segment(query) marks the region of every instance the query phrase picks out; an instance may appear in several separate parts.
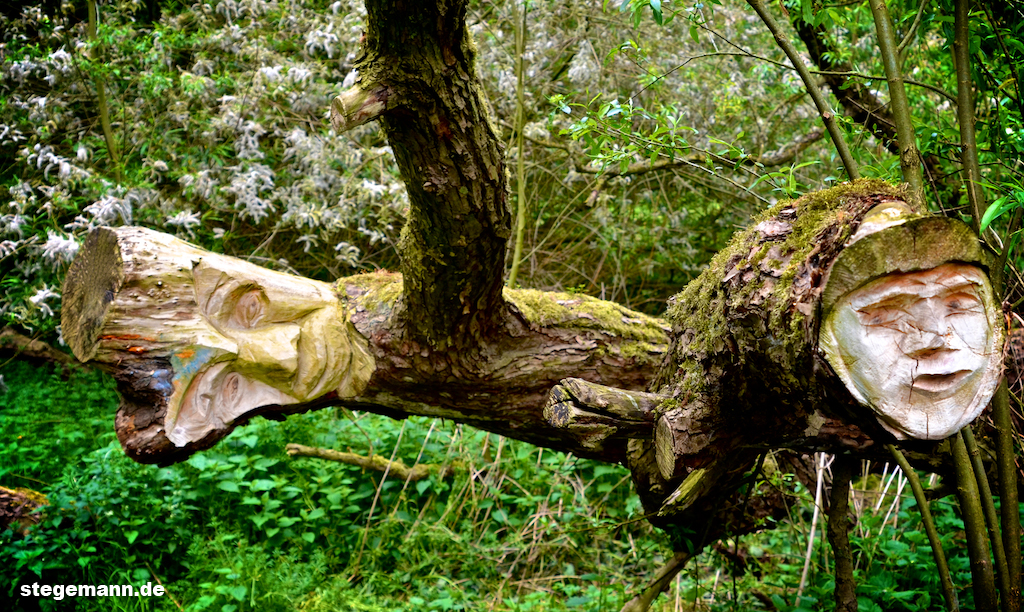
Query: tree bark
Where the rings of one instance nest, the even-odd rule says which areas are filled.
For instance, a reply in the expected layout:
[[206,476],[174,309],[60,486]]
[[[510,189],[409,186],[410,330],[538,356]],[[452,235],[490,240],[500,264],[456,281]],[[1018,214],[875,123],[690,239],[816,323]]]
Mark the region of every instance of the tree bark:
[[332,120],[339,133],[370,119],[377,119],[387,135],[409,194],[410,209],[398,247],[404,273],[402,322],[412,339],[438,351],[451,347],[465,353],[468,361],[476,358],[481,339],[505,327],[508,315],[502,296],[506,249],[512,228],[503,151],[488,103],[477,82],[475,47],[465,24],[466,2],[403,2],[392,0],[367,1],[368,22],[361,57],[356,66],[360,76],[353,88],[338,97],[332,107]]
[[[737,488],[762,452],[783,447],[805,453],[820,451],[886,455],[880,443],[893,440],[878,414],[862,404],[835,372],[819,346],[819,329],[838,299],[869,280],[891,273],[933,269],[941,261],[982,262],[981,247],[965,225],[942,218],[921,217],[886,229],[881,238],[850,240],[859,229],[878,222],[877,205],[907,207],[901,191],[878,181],[860,181],[776,205],[716,257],[704,273],[671,301],[668,316],[673,325],[672,345],[649,391],[654,391],[654,412],[610,420],[608,437],[630,435],[628,464],[645,507],[660,527],[688,526],[710,513]],[[934,454],[938,441],[916,440],[903,443],[918,460],[927,456],[932,471],[949,471]],[[985,303],[987,320],[1003,321],[992,301]],[[998,377],[1000,352],[987,364]],[[582,436],[598,437],[594,418]],[[576,413],[586,413],[588,406],[575,406]],[[999,330],[991,344],[1000,345]],[[847,250],[852,254],[835,265]],[[602,413],[596,404],[589,412]]]
[[[140,462],[165,464],[180,461],[225,437],[235,427],[258,415],[274,418],[336,404],[398,418],[417,415],[451,419],[503,435],[605,461],[620,462],[625,459],[625,438],[612,439],[601,445],[584,444],[568,430],[548,426],[542,411],[549,392],[561,379],[577,376],[627,389],[644,389],[666,350],[669,328],[660,320],[585,295],[506,289],[500,308],[506,320],[503,326],[479,338],[471,358],[458,349],[434,350],[406,335],[402,275],[384,272],[346,277],[331,285],[266,270],[198,248],[170,236],[141,228],[96,229],[83,245],[65,280],[62,330],[76,356],[112,369],[122,400],[114,426],[127,453]],[[221,420],[181,445],[169,439],[178,402],[208,370],[226,365],[238,371],[244,389],[262,389],[251,397],[268,399],[219,416]],[[314,348],[304,348],[306,335],[325,335],[324,328],[348,335],[314,346],[329,353],[327,370],[344,369],[354,362],[335,357],[339,345],[359,347],[370,357],[360,366],[359,385],[326,373],[339,385],[303,395],[295,391],[294,378],[283,379],[281,364],[310,357]],[[268,334],[273,330],[301,327],[298,340],[282,343]],[[330,309],[333,319],[316,314]]]

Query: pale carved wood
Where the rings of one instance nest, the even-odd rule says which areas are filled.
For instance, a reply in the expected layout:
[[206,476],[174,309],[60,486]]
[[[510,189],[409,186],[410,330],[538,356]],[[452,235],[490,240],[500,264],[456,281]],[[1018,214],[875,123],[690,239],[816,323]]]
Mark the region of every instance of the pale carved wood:
[[356,275],[330,284],[267,270],[237,259],[211,253],[166,234],[140,228],[100,228],[88,236],[65,281],[62,330],[76,357],[102,365],[115,374],[122,399],[115,425],[123,447],[136,460],[154,463],[178,462],[199,449],[209,447],[256,414],[273,418],[330,405],[343,405],[397,417],[420,415],[448,418],[535,443],[609,461],[625,460],[625,437],[596,446],[582,444],[565,430],[547,425],[542,408],[549,391],[562,378],[575,374],[625,387],[643,388],[666,349],[668,328],[662,321],[588,296],[506,289],[501,306],[506,325],[470,351],[436,351],[406,334],[402,275],[387,273]]

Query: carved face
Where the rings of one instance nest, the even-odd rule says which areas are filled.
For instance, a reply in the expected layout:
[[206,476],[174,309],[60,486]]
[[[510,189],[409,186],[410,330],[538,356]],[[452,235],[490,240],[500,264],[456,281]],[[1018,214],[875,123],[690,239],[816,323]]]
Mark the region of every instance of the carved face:
[[989,281],[980,267],[951,263],[919,272],[888,275],[871,281],[840,299],[822,327],[821,344],[829,361],[856,399],[876,411],[880,423],[898,438],[942,439],[954,433],[977,417],[993,395],[1001,374],[1001,331]]
[[283,405],[309,401],[335,390],[341,398],[360,394],[373,371],[373,361],[361,336],[349,323],[344,310],[329,284],[270,271],[230,258],[209,253],[192,270],[201,330],[194,334],[194,344],[171,357],[175,373],[173,393],[165,423],[168,438],[180,447],[228,424],[240,416],[260,406]]

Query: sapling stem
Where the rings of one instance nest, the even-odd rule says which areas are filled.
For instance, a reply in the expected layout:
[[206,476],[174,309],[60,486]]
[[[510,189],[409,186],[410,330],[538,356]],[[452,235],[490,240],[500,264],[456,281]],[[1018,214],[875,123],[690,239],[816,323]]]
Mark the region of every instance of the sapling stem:
[[[105,86],[103,76],[97,73],[93,78],[97,94],[97,101],[102,129],[117,183],[122,183],[119,150],[111,127],[109,110],[105,93]],[[95,44],[97,40],[97,9],[95,0],[87,0],[88,18],[88,36]]]
[[931,546],[946,603],[946,607],[949,612],[959,612],[959,605],[944,552],[930,507],[922,486],[916,472],[899,449],[890,443],[887,447],[909,482],[922,517],[922,521]]
[[1011,589],[1008,581],[1007,562],[1002,540],[1000,536],[998,522],[992,493],[978,447],[971,428],[967,426],[962,431],[965,444],[977,480],[979,492],[979,500],[986,520],[986,524],[995,562],[995,570],[1001,594],[1002,611],[1006,612],[1006,594]]
[[853,562],[849,539],[849,526],[848,522],[850,483],[857,462],[852,456],[839,454],[835,458],[832,467],[832,487],[828,517],[827,536],[835,557],[835,600],[837,612],[857,612],[858,606],[853,571]]
[[996,461],[998,470],[1002,539],[1006,560],[1006,569],[1008,589],[1003,594],[1006,604],[1004,608],[1010,612],[1021,612],[1021,549],[1019,544],[1021,540],[1021,529],[1017,480],[1018,474],[1015,459],[1014,447],[1015,433],[1010,414],[1008,385],[1004,379],[992,400],[993,418],[996,430]]
[[980,504],[978,485],[962,433],[958,432],[950,441],[957,485],[956,489],[965,527],[975,599],[975,607],[979,610],[997,610],[997,596],[984,515]]
[[515,241],[512,259],[512,265],[507,284],[510,288],[515,286],[522,257],[526,210],[525,152],[524,147],[525,111],[524,86],[525,61],[526,9],[525,1],[521,6],[518,0],[514,0],[513,5],[514,9],[516,56],[517,94],[516,137],[517,155],[517,205]]
[[892,21],[884,0],[869,0],[876,28],[877,40],[886,75],[890,97],[890,106],[897,133],[900,162],[903,178],[910,186],[910,197],[918,204],[923,203],[923,177],[921,161],[916,144],[916,137],[900,61],[900,55],[895,38]]
[[848,176],[852,180],[859,178],[859,171],[837,122],[833,111],[826,101],[820,89],[789,38],[772,16],[763,0],[747,0],[748,4],[752,7],[774,36],[777,43],[784,52],[800,76],[817,109],[844,166]]

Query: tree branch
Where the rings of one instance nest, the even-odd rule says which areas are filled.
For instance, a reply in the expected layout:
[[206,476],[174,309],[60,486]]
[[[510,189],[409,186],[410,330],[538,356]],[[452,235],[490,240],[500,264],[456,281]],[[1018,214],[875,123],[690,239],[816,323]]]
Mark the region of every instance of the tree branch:
[[811,96],[825,126],[842,161],[846,171],[851,180],[859,178],[859,171],[832,112],[792,43],[768,11],[766,6],[762,0],[748,0],[748,4],[753,8],[774,36],[777,42],[800,75],[808,92]]
[[390,473],[395,476],[401,481],[417,481],[428,477],[433,474],[437,474],[441,478],[447,478],[455,472],[454,467],[450,465],[417,464],[410,468],[401,461],[397,460],[391,461],[380,455],[366,456],[324,448],[307,446],[299,444],[291,443],[286,445],[285,451],[291,457],[305,457],[316,458],[348,464],[367,470]]
[[979,231],[982,215],[985,208],[984,196],[981,190],[981,180],[975,129],[975,104],[970,59],[969,3],[965,0],[956,0],[954,16],[954,55],[957,83],[957,116],[961,138],[961,162],[964,173],[964,182],[972,217],[972,225],[976,232]]
[[891,109],[897,132],[900,162],[903,178],[910,186],[910,197],[916,202],[923,203],[923,181],[920,158],[916,144],[916,137],[900,64],[900,56],[896,43],[891,19],[884,0],[869,0],[876,27],[877,38],[889,88]]
[[80,364],[70,355],[54,348],[42,341],[30,338],[9,327],[5,327],[0,330],[0,351],[12,351],[16,356],[37,359],[69,366],[79,366]]

